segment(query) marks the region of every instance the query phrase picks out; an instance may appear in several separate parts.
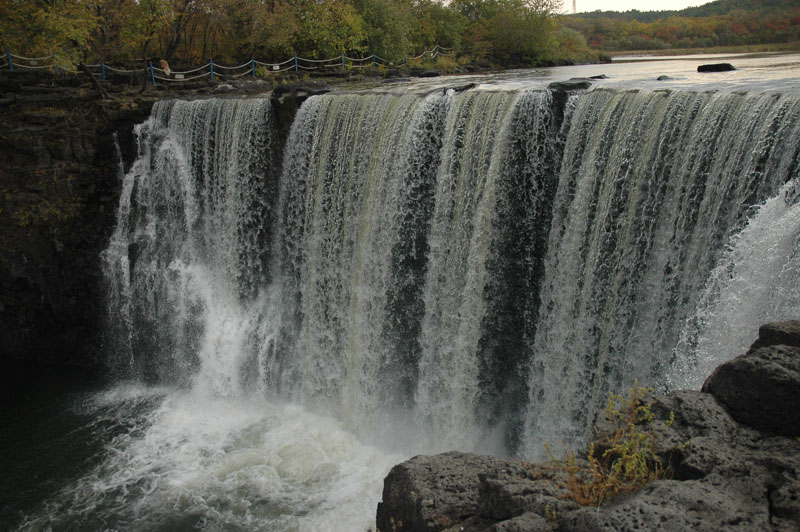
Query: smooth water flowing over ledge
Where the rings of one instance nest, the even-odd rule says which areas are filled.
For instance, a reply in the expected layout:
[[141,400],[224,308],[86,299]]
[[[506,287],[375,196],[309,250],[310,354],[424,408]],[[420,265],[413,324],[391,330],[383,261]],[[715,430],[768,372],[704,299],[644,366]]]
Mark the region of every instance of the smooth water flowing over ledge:
[[[653,56],[635,61],[622,59],[613,63],[519,70],[494,73],[487,75],[450,76],[438,78],[416,80],[396,85],[403,91],[415,90],[420,91],[471,84],[482,90],[545,90],[548,84],[574,78],[606,77],[592,80],[594,87],[618,90],[675,90],[695,92],[711,91],[724,93],[743,92],[781,94],[800,94],[800,53],[764,53],[760,54],[710,54],[672,57],[668,56]],[[697,68],[700,64],[731,62],[738,70],[718,73],[698,73]],[[395,84],[391,84],[383,90],[391,90]],[[668,76],[667,80],[657,80],[661,76]]]
[[[76,407],[116,426],[102,459],[24,519],[26,528],[361,530],[372,524],[382,478],[392,464],[415,453],[457,449],[538,457],[544,442],[580,444],[607,392],[640,382],[661,387],[680,386],[742,347],[711,338],[744,315],[750,328],[797,310],[797,293],[778,287],[797,284],[798,206],[792,190],[800,176],[800,100],[796,95],[608,90],[573,92],[490,90],[333,94],[307,99],[294,121],[276,186],[273,109],[266,99],[161,102],[139,130],[139,158],[124,178],[116,231],[104,256],[109,293],[110,355],[117,373],[136,382],[115,386]],[[758,296],[746,296],[750,281],[759,275]]]

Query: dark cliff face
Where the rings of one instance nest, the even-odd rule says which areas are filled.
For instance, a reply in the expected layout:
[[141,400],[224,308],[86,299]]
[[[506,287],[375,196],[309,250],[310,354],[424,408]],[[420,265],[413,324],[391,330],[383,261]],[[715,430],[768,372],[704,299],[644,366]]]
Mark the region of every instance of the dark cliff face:
[[118,133],[123,159],[132,157],[132,126],[148,117],[153,97],[133,96],[102,100],[79,78],[72,76],[35,75],[24,73],[3,74],[0,80],[0,111],[3,126],[0,130],[0,360],[18,359],[40,363],[70,363],[85,366],[95,365],[102,302],[99,255],[112,231],[119,191],[120,150],[115,147],[114,133]]
[[[0,232],[0,364],[12,359],[41,364],[70,364],[101,369],[103,362],[100,352],[104,307],[101,255],[114,228],[121,184],[120,165],[126,170],[136,157],[135,125],[146,120],[156,99],[229,95],[264,94],[272,85],[259,79],[194,86],[104,86],[111,96],[103,99],[84,76],[59,76],[46,72],[4,72],[0,78]],[[328,91],[323,86],[289,85],[271,94],[278,118],[277,152],[281,154],[294,115],[306,97]]]

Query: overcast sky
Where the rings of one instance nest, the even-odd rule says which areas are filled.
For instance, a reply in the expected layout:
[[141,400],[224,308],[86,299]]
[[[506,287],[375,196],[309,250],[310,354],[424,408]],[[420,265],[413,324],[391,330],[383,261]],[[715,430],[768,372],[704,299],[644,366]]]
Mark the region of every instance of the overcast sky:
[[[657,0],[653,1],[631,0],[576,0],[577,8],[577,12],[589,12],[597,10],[606,11],[627,11],[633,9],[637,9],[641,11],[678,10],[686,7],[702,5],[712,0]],[[572,12],[572,0],[564,0],[564,7],[565,11]]]

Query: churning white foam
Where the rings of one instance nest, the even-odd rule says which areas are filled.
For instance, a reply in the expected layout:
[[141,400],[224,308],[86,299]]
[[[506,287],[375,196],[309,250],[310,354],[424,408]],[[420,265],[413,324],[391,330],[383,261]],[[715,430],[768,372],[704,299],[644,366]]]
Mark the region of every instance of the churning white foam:
[[745,228],[734,238],[722,261],[711,273],[694,319],[687,327],[676,350],[675,369],[668,383],[672,389],[699,388],[703,381],[717,365],[739,354],[743,354],[758,335],[759,324],[796,318],[800,313],[800,204],[796,200],[797,181],[792,181],[784,186],[779,194],[765,202],[751,218]]
[[81,479],[66,487],[39,512],[29,517],[21,529],[64,528],[68,529],[93,528],[142,530],[165,529],[175,530],[220,529],[284,531],[365,530],[374,523],[375,501],[379,500],[383,477],[403,456],[385,454],[375,447],[364,444],[332,418],[311,414],[301,407],[242,398],[227,398],[189,391],[124,384],[98,395],[89,407],[99,419],[112,417],[121,431],[107,446],[104,460]]

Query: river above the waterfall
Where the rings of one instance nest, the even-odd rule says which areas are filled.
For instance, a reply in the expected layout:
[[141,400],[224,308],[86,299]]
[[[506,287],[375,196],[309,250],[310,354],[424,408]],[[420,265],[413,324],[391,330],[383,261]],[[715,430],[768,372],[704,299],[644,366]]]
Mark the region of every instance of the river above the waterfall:
[[[413,90],[424,90],[473,83],[484,90],[506,90],[544,88],[550,83],[576,78],[606,77],[592,80],[594,86],[618,89],[717,91],[726,92],[743,91],[777,93],[800,92],[800,53],[740,53],[736,54],[704,54],[673,56],[640,55],[634,56],[619,56],[609,63],[513,70],[484,75],[457,75],[417,80],[400,84]],[[696,70],[700,64],[731,63],[737,70],[727,72],[701,73]],[[660,80],[661,75],[670,78]]]
[[[713,365],[740,353],[763,321],[796,317],[800,310],[800,205],[796,188],[784,182],[800,177],[800,54],[684,57],[404,81],[364,90],[344,89],[306,101],[296,119],[282,169],[280,201],[266,206],[269,186],[252,176],[269,168],[271,103],[265,99],[160,102],[138,132],[139,158],[123,180],[117,230],[105,254],[113,330],[108,357],[116,376],[93,381],[73,372],[22,370],[4,373],[1,463],[8,479],[0,493],[0,524],[24,530],[167,530],[364,531],[373,525],[384,477],[392,465],[415,454],[453,449],[503,454],[511,440],[516,455],[534,459],[544,454],[541,443],[579,442],[589,420],[586,410],[639,377],[648,385],[696,388]],[[570,96],[549,94],[548,83],[601,75],[590,92]],[[697,64],[731,62],[738,71],[698,75]],[[260,216],[282,225],[266,237]],[[437,91],[472,84],[467,91]],[[277,280],[265,287],[266,270]]]

